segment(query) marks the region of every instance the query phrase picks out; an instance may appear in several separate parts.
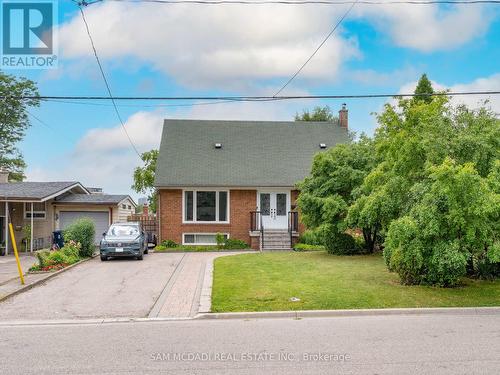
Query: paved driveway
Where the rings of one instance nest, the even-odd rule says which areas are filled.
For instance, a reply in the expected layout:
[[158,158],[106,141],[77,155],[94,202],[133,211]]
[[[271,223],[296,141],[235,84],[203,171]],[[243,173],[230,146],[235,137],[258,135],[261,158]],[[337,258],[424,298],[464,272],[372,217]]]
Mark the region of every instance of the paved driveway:
[[31,289],[0,303],[0,320],[27,320],[132,317],[191,317],[199,311],[201,296],[206,297],[206,291],[211,286],[210,267],[213,258],[231,253],[170,253],[166,254],[147,254],[142,262],[131,259],[120,259],[102,262],[97,258],[81,264]]

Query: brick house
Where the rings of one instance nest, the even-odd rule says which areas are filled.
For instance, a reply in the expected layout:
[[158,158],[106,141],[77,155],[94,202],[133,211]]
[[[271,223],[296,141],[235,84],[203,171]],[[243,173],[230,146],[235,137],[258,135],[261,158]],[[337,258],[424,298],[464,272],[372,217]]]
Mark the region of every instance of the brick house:
[[215,234],[220,233],[228,237],[244,240],[254,249],[290,248],[303,230],[295,203],[298,194],[295,185],[309,174],[314,155],[337,144],[348,141],[347,120],[347,110],[344,105],[339,112],[339,122],[208,121],[194,120],[165,120],[156,171],[155,184],[158,195],[157,213],[159,241],[169,240],[188,245],[210,245],[215,243]]

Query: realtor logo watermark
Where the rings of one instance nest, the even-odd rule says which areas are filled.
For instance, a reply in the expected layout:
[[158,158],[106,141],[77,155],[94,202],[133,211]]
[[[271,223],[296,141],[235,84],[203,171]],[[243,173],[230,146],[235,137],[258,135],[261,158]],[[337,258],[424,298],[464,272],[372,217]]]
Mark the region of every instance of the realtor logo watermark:
[[56,68],[58,63],[57,48],[57,33],[53,26],[57,20],[57,0],[24,1],[20,0],[1,0],[1,13],[2,26],[0,69],[51,69]]

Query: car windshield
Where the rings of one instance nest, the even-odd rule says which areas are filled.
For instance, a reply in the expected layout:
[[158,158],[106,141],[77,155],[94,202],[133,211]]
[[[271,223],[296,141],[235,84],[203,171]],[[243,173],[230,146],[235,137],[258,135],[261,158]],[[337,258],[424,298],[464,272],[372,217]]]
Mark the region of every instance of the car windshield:
[[107,235],[112,236],[135,236],[139,235],[139,228],[137,225],[133,225],[121,224],[119,225],[112,225],[109,229],[107,233]]

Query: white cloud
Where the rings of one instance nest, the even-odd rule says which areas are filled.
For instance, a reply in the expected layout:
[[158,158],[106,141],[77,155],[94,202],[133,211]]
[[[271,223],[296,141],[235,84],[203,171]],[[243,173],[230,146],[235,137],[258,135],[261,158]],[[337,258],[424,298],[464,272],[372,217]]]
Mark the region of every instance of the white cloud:
[[410,6],[406,4],[389,4],[378,6],[359,6],[354,10],[357,16],[366,18],[371,22],[381,31],[388,34],[398,46],[411,48],[424,52],[429,52],[437,50],[449,50],[460,46],[485,32],[493,18],[495,12],[488,12],[488,8],[480,5],[466,6],[449,6],[441,7],[437,5],[433,6]]
[[[246,87],[250,81],[290,77],[311,54],[344,10],[338,7],[260,6],[228,6],[208,7],[188,5],[165,6],[154,4],[104,2],[84,9],[100,57],[104,59],[121,59],[128,62],[137,59],[171,76],[182,84],[197,88],[202,87]],[[300,78],[322,79],[335,77],[343,61],[359,55],[356,38],[343,38],[339,29],[304,71]],[[88,38],[79,13],[59,29],[62,58],[75,60],[92,57]]]
[[[438,82],[432,81],[432,84],[435,91],[440,91],[448,89],[452,92],[469,92],[492,91],[499,91],[500,87],[500,73],[496,73],[488,77],[480,78],[468,83],[459,83],[449,86],[443,84]],[[454,96],[451,100],[454,105],[464,104],[471,108],[478,108],[484,105],[485,100],[490,102],[487,104],[495,113],[500,113],[500,102],[498,99],[498,95],[494,96],[488,95],[470,95],[466,96]],[[398,93],[413,93],[417,85],[417,81],[413,81],[405,84],[401,87]]]
[[[100,58],[134,70],[144,64],[162,72],[184,85],[194,88],[250,89],[251,85],[269,79],[286,79],[298,69],[345,11],[347,7],[265,5],[261,6],[214,6],[143,4],[135,3],[103,2],[84,8]],[[376,6],[356,5],[350,17],[363,19],[391,38],[396,45],[425,52],[457,48],[483,34],[497,13],[486,6],[441,6],[436,5],[412,6],[405,4],[388,4]],[[341,27],[300,74],[300,79],[307,79],[314,83],[338,78],[343,63],[361,56],[356,37],[345,37]],[[71,76],[96,70],[92,54],[81,16],[77,11],[71,20],[60,27],[59,36],[62,55],[59,71]]]

